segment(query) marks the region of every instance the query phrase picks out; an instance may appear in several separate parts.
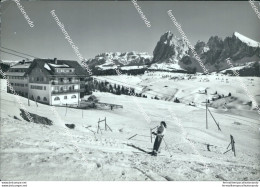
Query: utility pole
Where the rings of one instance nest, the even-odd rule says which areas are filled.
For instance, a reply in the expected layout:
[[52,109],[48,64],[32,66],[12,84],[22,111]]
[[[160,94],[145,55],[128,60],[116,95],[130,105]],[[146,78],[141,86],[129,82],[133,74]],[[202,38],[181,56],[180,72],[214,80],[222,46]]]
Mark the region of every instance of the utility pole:
[[207,113],[208,109],[207,102],[207,98],[206,100],[206,129],[208,129],[208,122]]
[[29,87],[29,76],[27,76],[27,81],[28,95],[28,106],[30,106],[29,95],[30,88]]

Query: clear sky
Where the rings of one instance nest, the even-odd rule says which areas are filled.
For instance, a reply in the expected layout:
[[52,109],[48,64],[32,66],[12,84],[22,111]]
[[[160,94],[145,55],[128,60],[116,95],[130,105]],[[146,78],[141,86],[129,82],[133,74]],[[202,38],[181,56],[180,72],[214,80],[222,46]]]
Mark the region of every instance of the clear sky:
[[[235,31],[247,36],[252,39],[260,41],[260,21],[247,1],[231,2],[220,1],[222,2],[205,1],[201,2],[177,1],[138,2],[147,19],[151,24],[150,28],[147,27],[131,1],[117,2],[119,1],[107,1],[103,2],[97,1],[59,1],[55,2],[49,1],[34,1],[30,2],[21,2],[27,14],[34,23],[35,27],[31,28],[18,8],[15,2],[6,2],[2,3],[1,33],[1,46],[9,48],[42,58],[51,58],[79,60],[50,13],[54,9],[56,14],[64,25],[71,38],[78,48],[83,57],[87,59],[92,58],[96,55],[103,52],[125,52],[130,51],[147,52],[152,55],[155,46],[162,34],[169,30],[180,37],[180,35],[167,13],[171,8],[173,14],[181,25],[184,32],[193,45],[199,40],[207,42],[210,36],[218,35],[223,38],[231,35]],[[1,59],[6,60],[19,60],[21,59],[7,54],[1,53]]]

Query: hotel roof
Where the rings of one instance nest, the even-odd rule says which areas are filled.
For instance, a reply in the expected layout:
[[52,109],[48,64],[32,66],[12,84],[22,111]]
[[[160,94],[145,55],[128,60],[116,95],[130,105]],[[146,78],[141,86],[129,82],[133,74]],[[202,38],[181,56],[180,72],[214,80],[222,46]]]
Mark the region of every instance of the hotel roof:
[[[27,73],[29,74],[34,67],[39,66],[39,68],[41,68],[46,75],[50,75],[54,76],[65,75],[88,76],[88,74],[86,70],[76,61],[64,60],[57,60],[56,63],[57,61],[56,65],[55,62],[53,59],[34,59]],[[72,73],[57,73],[55,70],[55,68],[73,68],[76,70]],[[46,68],[47,66],[51,68]]]

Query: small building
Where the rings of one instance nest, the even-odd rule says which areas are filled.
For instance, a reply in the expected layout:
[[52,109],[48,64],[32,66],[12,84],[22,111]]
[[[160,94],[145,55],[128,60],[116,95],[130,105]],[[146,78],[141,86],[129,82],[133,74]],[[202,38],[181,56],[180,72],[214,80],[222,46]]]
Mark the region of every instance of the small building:
[[[88,76],[84,68],[76,61],[63,60],[59,60],[55,59],[34,59],[32,62],[28,63],[21,62],[10,68],[7,74],[11,85],[20,84],[24,85],[13,86],[17,93],[30,99],[39,102],[51,105],[62,105],[79,104],[79,99],[84,96],[85,88],[85,78]],[[19,84],[17,79],[13,79],[13,77],[19,77]]]
[[[26,75],[32,62],[25,62],[25,60],[21,61],[23,62],[18,62],[18,63],[10,67],[8,71],[5,73],[11,85],[17,94],[21,96],[28,97],[28,78]],[[10,92],[10,90],[7,86],[7,92]]]

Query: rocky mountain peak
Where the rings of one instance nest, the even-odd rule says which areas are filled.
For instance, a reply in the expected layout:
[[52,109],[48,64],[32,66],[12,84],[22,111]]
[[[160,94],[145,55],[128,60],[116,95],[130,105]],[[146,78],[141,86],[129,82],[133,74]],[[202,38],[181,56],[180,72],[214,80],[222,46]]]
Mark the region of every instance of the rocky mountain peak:
[[[206,44],[204,41],[198,41],[195,46],[195,50],[200,57],[200,58],[209,71],[218,71],[229,67],[224,59],[231,58],[233,61],[233,63],[238,65],[246,62],[253,61],[260,61],[260,46],[259,42],[257,42],[235,31],[231,37],[227,37],[223,40],[220,36],[211,36]],[[195,70],[202,72],[201,67],[189,49],[187,43],[182,39],[175,36],[172,32],[168,31],[161,36],[155,48],[153,53],[154,57],[152,63],[153,64],[157,64],[158,67],[160,63],[173,64],[178,64],[182,68],[186,70],[194,72]]]
[[176,62],[182,58],[188,51],[188,46],[186,42],[183,41],[185,40],[176,37],[174,34],[169,31],[168,31],[161,36],[153,52],[153,55],[154,57],[152,62],[155,63],[160,63],[167,62],[165,63],[172,62]]
[[222,38],[221,38],[217,36],[213,36],[211,37],[210,37],[207,43],[207,47],[208,45],[209,49],[213,49],[214,50],[223,48],[223,42]]

